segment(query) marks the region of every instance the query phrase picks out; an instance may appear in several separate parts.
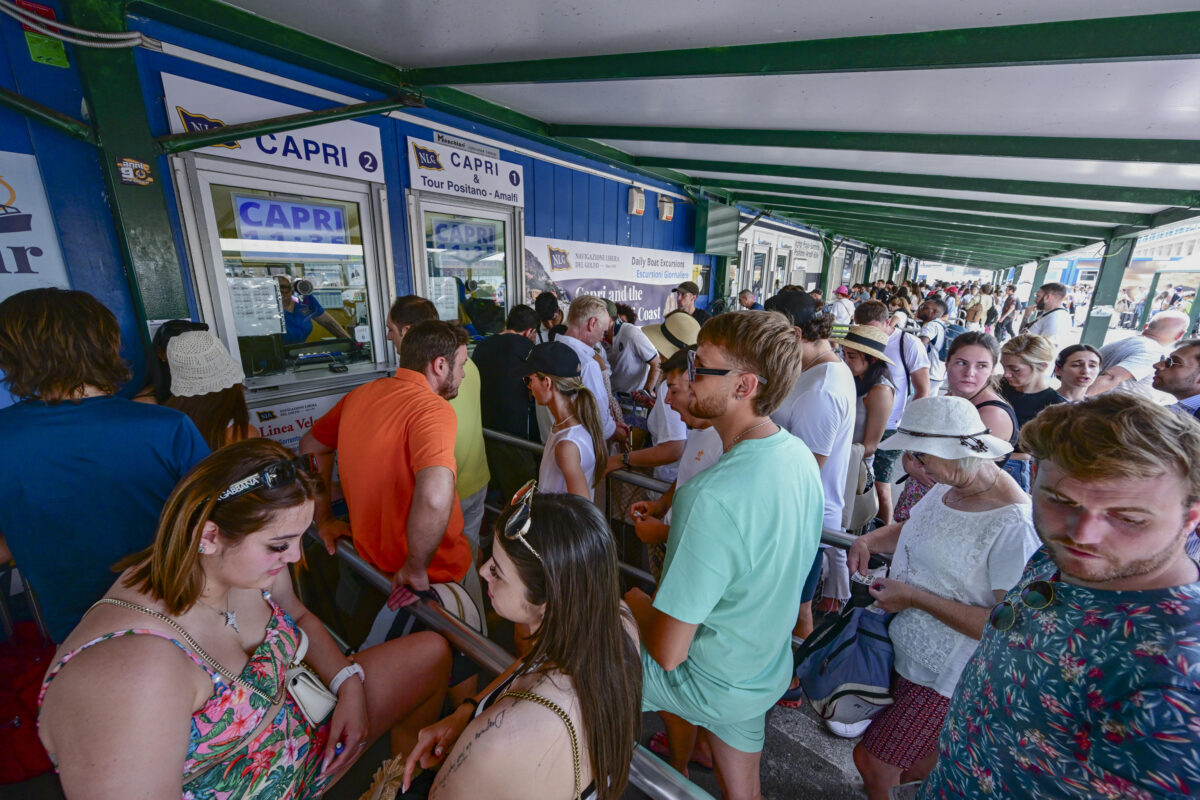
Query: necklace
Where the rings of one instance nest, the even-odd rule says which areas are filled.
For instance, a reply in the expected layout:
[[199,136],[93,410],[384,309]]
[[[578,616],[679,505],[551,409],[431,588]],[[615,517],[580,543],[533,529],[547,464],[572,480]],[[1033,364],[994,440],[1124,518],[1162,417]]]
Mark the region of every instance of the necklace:
[[770,417],[761,422],[749,427],[736,437],[733,440],[730,444],[730,449],[744,437],[751,432],[756,429],[771,422]]
[[240,634],[240,629],[237,622],[236,612],[231,610],[228,605],[228,597],[227,600],[227,608],[223,611],[197,598],[196,602],[212,610],[225,618],[225,627],[232,627],[235,632]]
[[566,427],[571,427],[564,424],[569,421],[576,418],[576,414],[572,414],[560,421],[555,423],[551,429],[556,431]]
[[[979,495],[991,489],[999,479],[998,475],[994,475],[992,481],[984,488],[970,494],[962,495],[960,489],[960,496],[956,498],[953,502],[959,502],[965,499]],[[959,487],[953,487],[956,489]]]

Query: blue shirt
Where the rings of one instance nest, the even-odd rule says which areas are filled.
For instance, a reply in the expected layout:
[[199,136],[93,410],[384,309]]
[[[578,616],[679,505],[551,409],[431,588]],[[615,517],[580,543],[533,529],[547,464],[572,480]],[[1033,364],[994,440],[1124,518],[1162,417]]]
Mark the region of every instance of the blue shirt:
[[989,623],[976,653],[963,674],[945,718],[939,742],[939,761],[920,791],[921,800],[968,798],[1082,800],[1092,798],[1183,799],[1200,791],[1200,625],[1200,583],[1149,591],[1105,591],[1054,581],[1055,599],[1050,607],[1035,612],[1021,603],[1019,593],[1031,581],[1056,579],[1057,567],[1043,548],[1031,558],[1018,585],[1005,598],[1019,610],[1013,628],[1001,633]]
[[295,302],[292,311],[284,311],[284,319],[286,331],[283,338],[284,343],[289,344],[303,343],[311,335],[313,328],[312,318],[321,316],[326,311],[313,295],[301,296],[299,301]]
[[117,577],[110,569],[116,561],[151,544],[164,502],[180,478],[210,451],[191,420],[176,410],[110,397],[99,397],[50,405],[30,399],[0,411],[0,528],[21,571],[35,589],[52,639],[61,643],[93,602],[101,597]]

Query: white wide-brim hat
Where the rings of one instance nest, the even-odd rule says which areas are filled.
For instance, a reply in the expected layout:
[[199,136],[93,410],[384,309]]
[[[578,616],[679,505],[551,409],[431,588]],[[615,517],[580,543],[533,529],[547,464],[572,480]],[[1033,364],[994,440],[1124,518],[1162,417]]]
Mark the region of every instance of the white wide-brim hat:
[[952,460],[972,457],[997,459],[1011,453],[1013,449],[1009,443],[992,435],[983,423],[975,406],[965,398],[946,396],[918,398],[909,402],[904,412],[896,433],[879,444],[878,449],[912,451]]

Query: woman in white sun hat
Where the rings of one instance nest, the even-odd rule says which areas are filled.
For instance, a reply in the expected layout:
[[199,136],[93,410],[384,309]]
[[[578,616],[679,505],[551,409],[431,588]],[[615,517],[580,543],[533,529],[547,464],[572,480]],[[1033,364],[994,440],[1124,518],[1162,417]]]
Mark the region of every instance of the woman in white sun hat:
[[260,436],[259,431],[250,423],[243,386],[244,374],[242,367],[214,335],[206,331],[187,331],[176,336],[168,343],[166,353],[171,376],[171,397],[165,404],[184,413],[191,418],[213,451],[230,443]]
[[905,410],[897,432],[880,446],[908,452],[938,482],[913,508],[909,520],[880,528],[857,539],[847,554],[848,568],[864,573],[871,553],[893,554],[889,578],[876,580],[870,590],[877,605],[896,614],[889,629],[895,653],[894,703],[872,719],[853,756],[871,799],[888,797],[890,787],[926,776],[936,760],[936,743],[952,693],[983,632],[989,611],[1019,579],[1026,561],[1040,545],[1032,524],[1030,498],[994,461],[1012,451],[1010,443],[990,435],[975,407],[966,398],[943,396],[913,400]]

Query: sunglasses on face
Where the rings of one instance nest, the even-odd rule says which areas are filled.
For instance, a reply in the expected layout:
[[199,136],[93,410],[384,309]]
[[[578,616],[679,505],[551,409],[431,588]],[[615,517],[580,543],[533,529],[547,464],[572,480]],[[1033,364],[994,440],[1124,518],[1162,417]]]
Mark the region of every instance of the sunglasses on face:
[[271,489],[283,486],[296,480],[301,471],[315,472],[315,465],[311,455],[305,454],[292,459],[275,462],[268,465],[259,472],[242,479],[232,484],[220,493],[217,498],[218,503],[264,488]]
[[510,541],[519,540],[544,566],[544,561],[538,552],[528,541],[524,536],[529,532],[531,525],[531,512],[533,498],[536,492],[537,479],[531,479],[513,495],[510,505],[515,508],[505,525],[503,533],[506,540]]
[[[1020,604],[1032,610],[1041,610],[1047,608],[1055,601],[1055,591],[1053,581],[1040,580],[1028,584],[1021,592],[1019,596]],[[989,617],[989,623],[997,630],[1003,632],[1012,628],[1015,624],[1018,617],[1018,607],[1007,600],[994,607]]]
[[535,378],[540,379],[546,377],[539,373],[534,373],[529,375],[524,376],[522,380],[527,389],[530,388],[532,382]]
[[[688,371],[689,381],[694,383],[697,375],[706,376],[723,376],[736,371],[731,368],[713,368],[699,367],[695,365],[696,355],[696,350],[688,350]],[[761,376],[755,375],[761,385],[767,385],[767,380]]]
[[1160,359],[1159,363],[1164,365],[1165,369],[1172,369],[1178,367],[1184,366],[1185,364],[1184,360],[1176,355],[1172,354],[1173,355],[1166,356]]

